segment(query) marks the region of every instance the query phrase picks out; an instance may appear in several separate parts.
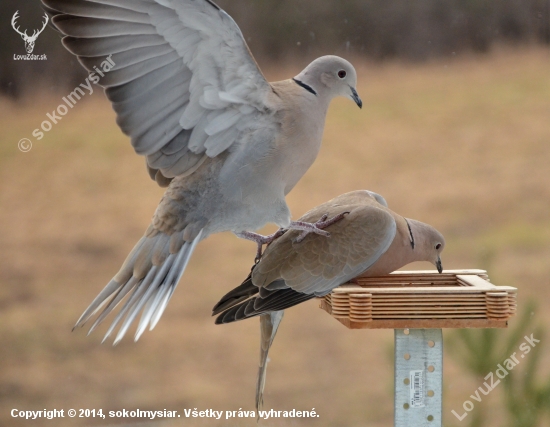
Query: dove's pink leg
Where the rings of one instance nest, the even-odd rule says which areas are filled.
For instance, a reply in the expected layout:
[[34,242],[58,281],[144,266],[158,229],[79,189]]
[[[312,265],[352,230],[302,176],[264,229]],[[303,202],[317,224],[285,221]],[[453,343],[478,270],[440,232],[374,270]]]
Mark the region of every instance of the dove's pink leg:
[[262,253],[262,249],[264,244],[268,245],[281,236],[289,229],[300,230],[303,232],[293,241],[299,244],[307,235],[311,233],[319,234],[329,238],[330,233],[323,230],[325,228],[343,219],[350,212],[344,212],[329,219],[327,214],[323,215],[316,223],[311,223],[299,221],[292,221],[288,229],[280,229],[276,232],[270,235],[264,236],[253,232],[243,231],[235,234],[239,237],[244,239],[253,241],[257,243],[257,253],[255,259],[256,263],[261,259]]
[[239,233],[234,233],[239,237],[244,239],[253,241],[257,243],[257,252],[255,260],[257,264],[260,259],[262,255],[262,248],[264,244],[268,245],[276,239],[284,234],[288,230],[280,228],[277,232],[272,234],[265,236],[252,232],[247,231],[243,231]]
[[331,234],[323,230],[325,228],[343,219],[350,212],[344,212],[337,215],[330,219],[328,219],[328,214],[323,215],[316,223],[310,223],[295,221],[297,222],[292,222],[289,228],[292,229],[302,230],[302,233],[293,241],[296,243],[301,243],[308,234],[313,233],[322,235],[327,237]]

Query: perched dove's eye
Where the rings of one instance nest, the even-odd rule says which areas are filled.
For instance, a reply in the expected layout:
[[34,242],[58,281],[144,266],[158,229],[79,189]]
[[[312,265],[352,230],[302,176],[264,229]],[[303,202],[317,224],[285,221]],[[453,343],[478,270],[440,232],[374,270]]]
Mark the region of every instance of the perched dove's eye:
[[342,79],[346,77],[346,72],[345,70],[341,70],[339,71],[338,72],[338,77]]
[[435,249],[438,250],[441,248],[441,244],[439,243],[438,242],[435,246]]

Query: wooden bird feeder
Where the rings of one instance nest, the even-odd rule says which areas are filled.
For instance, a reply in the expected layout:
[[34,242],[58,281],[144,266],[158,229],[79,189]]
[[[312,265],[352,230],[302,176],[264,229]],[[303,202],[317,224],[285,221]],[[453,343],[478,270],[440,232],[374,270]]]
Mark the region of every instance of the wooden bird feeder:
[[394,329],[395,345],[395,390],[394,427],[440,427],[442,423],[442,393],[443,349],[442,328],[505,328],[508,324],[508,319],[515,314],[517,289],[512,287],[492,285],[485,270],[448,270],[440,274],[436,271],[397,271],[383,277],[359,277],[334,289],[331,293],[321,299],[320,307],[349,329]]

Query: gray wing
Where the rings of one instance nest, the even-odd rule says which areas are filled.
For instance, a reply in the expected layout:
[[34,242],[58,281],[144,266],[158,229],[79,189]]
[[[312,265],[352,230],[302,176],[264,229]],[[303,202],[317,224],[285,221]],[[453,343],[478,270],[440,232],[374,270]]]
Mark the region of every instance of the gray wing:
[[[326,229],[332,234],[328,238],[317,235],[308,235],[301,244],[292,242],[299,232],[292,230],[288,232],[267,248],[261,260],[252,273],[252,281],[256,286],[270,290],[281,289],[281,282],[288,288],[305,295],[320,296],[327,294],[334,288],[367,270],[386,252],[393,240],[396,233],[396,224],[392,215],[377,203],[350,208],[345,206],[335,207],[326,210],[330,217],[347,210],[351,214]],[[315,217],[307,219],[313,221]],[[318,213],[323,214],[321,209]]]
[[[251,276],[252,273],[249,274],[242,284],[232,290],[223,296],[220,300],[214,307],[212,311],[212,315],[218,314],[242,302],[255,295],[259,292],[259,288],[252,283]],[[253,265],[252,270],[255,269]]]
[[[215,157],[239,140],[240,133],[257,120],[257,115],[267,111],[268,95],[272,90],[250,53],[239,28],[230,16],[209,0],[43,0],[46,10],[55,16],[51,19],[56,28],[65,35],[63,43],[67,49],[77,56],[82,65],[99,79],[117,114],[117,122],[124,133],[129,135],[136,153],[146,156],[150,174],[161,184],[176,176],[189,174],[198,168],[206,156]],[[108,64],[107,57],[116,65]]]
[[279,306],[284,309],[313,298],[313,295],[306,295],[288,288],[281,280],[278,284],[272,283],[272,290],[258,287],[252,283],[252,273],[255,267],[254,265],[251,272],[241,285],[232,290],[222,297],[218,303],[213,308],[212,315],[218,315],[215,321],[216,324],[230,323],[236,321],[266,313],[271,313],[277,310]]
[[214,309],[213,314],[219,314],[215,322],[220,325],[276,311],[283,310],[318,296],[325,295],[335,288],[369,269],[388,249],[396,235],[396,224],[392,215],[377,203],[355,206],[331,205],[332,201],[315,208],[315,214],[308,212],[301,220],[315,221],[326,212],[331,217],[341,212],[351,211],[344,219],[327,228],[331,235],[327,237],[316,235],[309,235],[300,243],[294,243],[293,239],[298,236],[299,232],[291,230],[269,245],[261,259],[244,282],[221,299]]

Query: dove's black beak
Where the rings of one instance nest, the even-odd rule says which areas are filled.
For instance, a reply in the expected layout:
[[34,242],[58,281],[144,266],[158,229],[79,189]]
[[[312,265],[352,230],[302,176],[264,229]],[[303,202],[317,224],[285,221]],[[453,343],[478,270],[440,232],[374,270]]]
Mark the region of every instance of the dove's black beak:
[[435,264],[438,272],[441,274],[443,271],[442,263],[440,257],[438,257],[436,262]]
[[354,88],[350,86],[352,97],[353,100],[355,101],[359,108],[362,108],[362,101],[359,96],[355,88]]

